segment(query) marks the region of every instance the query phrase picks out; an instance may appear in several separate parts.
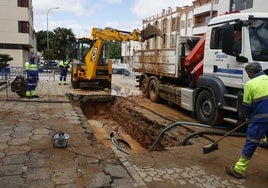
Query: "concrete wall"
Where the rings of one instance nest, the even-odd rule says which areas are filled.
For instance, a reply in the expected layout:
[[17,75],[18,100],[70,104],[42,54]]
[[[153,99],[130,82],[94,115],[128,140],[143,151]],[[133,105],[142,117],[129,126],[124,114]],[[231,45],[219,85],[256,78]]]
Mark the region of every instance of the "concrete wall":
[[[23,66],[24,62],[28,60],[29,55],[30,51],[35,51],[36,46],[36,42],[34,34],[33,25],[33,13],[32,0],[28,1],[29,7],[19,7],[16,0],[0,0],[0,26],[1,24],[0,31],[0,53],[9,54],[14,60],[9,63],[13,66]],[[29,33],[20,33],[18,23],[20,21],[24,21],[29,23]]]

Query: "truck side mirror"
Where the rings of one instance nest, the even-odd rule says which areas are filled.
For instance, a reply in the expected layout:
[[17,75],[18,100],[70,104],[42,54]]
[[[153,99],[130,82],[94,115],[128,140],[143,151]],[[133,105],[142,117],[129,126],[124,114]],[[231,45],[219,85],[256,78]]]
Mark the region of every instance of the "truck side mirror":
[[237,61],[240,62],[244,62],[242,63],[248,62],[248,58],[244,57],[245,56],[240,56],[239,53],[235,52],[237,49],[236,50],[234,46],[235,42],[235,31],[234,27],[230,26],[228,26],[223,28],[222,46],[222,52],[226,54],[231,56],[235,56]]
[[234,48],[233,50],[234,42],[234,28],[229,26],[228,26],[224,28],[223,31],[222,47],[222,51],[228,55],[234,56]]

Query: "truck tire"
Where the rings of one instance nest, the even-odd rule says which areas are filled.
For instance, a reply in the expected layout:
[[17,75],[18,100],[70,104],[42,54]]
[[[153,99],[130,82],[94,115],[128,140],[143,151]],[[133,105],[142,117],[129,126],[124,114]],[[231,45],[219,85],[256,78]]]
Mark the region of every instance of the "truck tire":
[[216,107],[216,103],[214,98],[211,92],[207,90],[202,90],[204,91],[201,91],[197,98],[196,107],[196,114],[199,122],[203,124],[212,125],[217,125],[221,123],[222,123],[223,119],[222,114],[218,108]]
[[146,76],[142,79],[141,84],[141,88],[142,94],[145,98],[149,98],[149,94],[148,87],[149,83],[148,85],[149,80],[147,76]]
[[156,103],[160,101],[159,88],[159,82],[157,78],[155,77],[154,77],[150,80],[149,87],[149,97],[151,101]]

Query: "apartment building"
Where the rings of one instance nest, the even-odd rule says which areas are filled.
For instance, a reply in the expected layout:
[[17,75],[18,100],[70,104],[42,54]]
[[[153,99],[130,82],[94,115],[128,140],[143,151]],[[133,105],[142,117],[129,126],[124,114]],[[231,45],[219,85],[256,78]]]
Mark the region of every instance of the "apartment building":
[[149,25],[154,25],[159,28],[162,32],[163,35],[162,38],[158,36],[153,39],[147,40],[143,47],[143,49],[148,49],[155,48],[153,49],[167,48],[174,47],[176,43],[176,36],[179,32],[180,28],[180,12],[181,8],[177,7],[173,8],[169,7],[168,9],[163,9],[161,13],[152,16],[142,20],[143,29]]
[[142,43],[137,41],[126,41],[121,44],[121,55],[123,59],[123,63],[129,64],[130,67],[132,67],[132,63],[134,51],[139,50],[141,49]]
[[201,36],[205,33],[207,29],[207,25],[210,20],[218,15],[218,5],[219,1],[217,0],[196,0],[192,2],[193,4],[193,8],[194,24],[192,34]]
[[11,66],[17,66],[21,67],[25,64],[23,63],[28,60],[30,52],[34,52],[36,47],[36,42],[35,35],[33,27],[33,13],[32,0],[0,0],[0,26],[1,24],[0,31],[0,54],[8,54],[13,57],[13,61],[9,62]]
[[[268,7],[263,5],[264,0],[193,0],[191,6],[179,7],[164,9],[159,13],[142,20],[142,24],[144,29],[147,25],[155,25],[161,30],[163,34],[163,38],[157,37],[149,40],[142,44],[142,49],[158,49],[169,48],[174,47],[176,43],[176,39],[178,35],[182,37],[187,36],[202,36],[207,30],[207,25],[210,20],[214,17],[221,15],[227,12],[268,12]],[[129,45],[125,46],[125,50],[122,50],[122,56],[126,57],[123,53],[128,53],[127,49],[132,49],[130,42]]]
[[230,1],[223,0],[219,0],[218,13],[218,15],[224,14],[226,11],[231,12],[238,12],[236,11],[243,12],[268,12],[268,6],[263,6],[265,5],[265,1],[263,0],[228,0]]

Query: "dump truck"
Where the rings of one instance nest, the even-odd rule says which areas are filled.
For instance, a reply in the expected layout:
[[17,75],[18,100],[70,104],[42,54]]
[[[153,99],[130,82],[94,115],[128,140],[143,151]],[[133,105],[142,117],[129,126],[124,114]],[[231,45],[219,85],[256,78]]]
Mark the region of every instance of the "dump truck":
[[112,60],[105,60],[105,54],[104,41],[122,41],[120,42],[130,41],[130,40],[143,42],[157,35],[161,35],[161,31],[157,27],[153,26],[149,26],[144,29],[140,31],[138,29],[134,29],[132,32],[119,30],[112,28],[92,28],[91,36],[87,37],[79,38],[76,43],[76,50],[75,56],[73,59],[72,66],[71,81],[73,89],[78,89],[84,86],[94,85],[94,86],[111,89],[112,73]]
[[249,79],[244,69],[247,64],[256,61],[261,64],[263,69],[268,69],[268,13],[231,13],[216,17],[210,20],[207,27],[207,31],[201,38],[191,37],[181,37],[178,33],[177,38],[176,47],[172,48],[139,50],[135,52],[133,71],[138,72],[138,85],[143,95],[154,102],[167,101],[191,112],[195,115],[200,123],[211,125],[216,125],[226,122],[234,124],[238,124],[244,120],[243,112],[241,108],[243,99],[243,86]]

